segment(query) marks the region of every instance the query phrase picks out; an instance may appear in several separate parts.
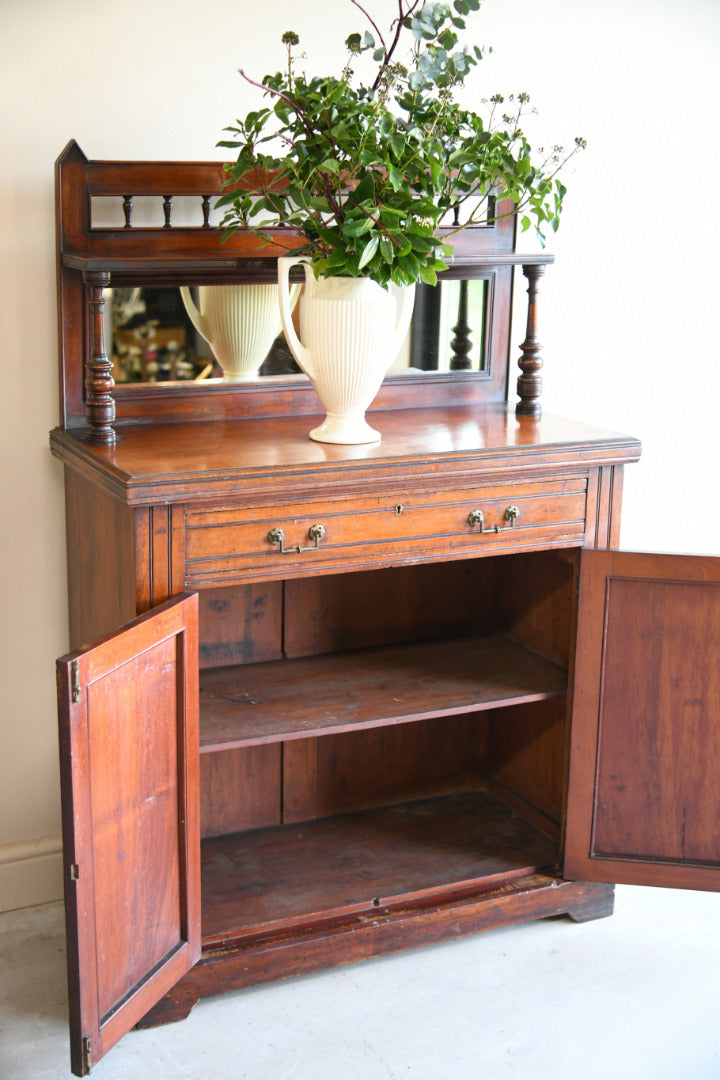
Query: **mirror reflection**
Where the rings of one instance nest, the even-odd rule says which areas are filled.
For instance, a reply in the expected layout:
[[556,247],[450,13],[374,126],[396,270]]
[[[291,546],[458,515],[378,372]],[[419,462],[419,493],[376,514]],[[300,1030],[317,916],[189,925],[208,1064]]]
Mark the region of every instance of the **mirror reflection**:
[[[113,362],[113,375],[118,388],[130,384],[207,382],[221,380],[237,382],[255,381],[257,377],[302,375],[273,319],[274,308],[263,294],[270,286],[211,286],[187,289],[175,287],[114,288],[106,290],[106,349]],[[418,284],[412,323],[407,339],[392,366],[391,373],[481,371],[486,369],[485,343],[488,282],[484,279],[444,280],[436,286]],[[242,324],[256,324],[266,310],[265,323],[252,342],[243,341],[242,348],[254,352],[249,371],[224,370],[217,358],[228,350],[219,339],[218,318],[211,325],[204,317],[227,301],[220,302],[221,292],[241,294]]]
[[408,366],[412,369],[443,372],[460,370],[485,371],[485,336],[488,282],[483,279],[441,281],[437,286],[417,284],[415,305],[409,338],[409,351]]

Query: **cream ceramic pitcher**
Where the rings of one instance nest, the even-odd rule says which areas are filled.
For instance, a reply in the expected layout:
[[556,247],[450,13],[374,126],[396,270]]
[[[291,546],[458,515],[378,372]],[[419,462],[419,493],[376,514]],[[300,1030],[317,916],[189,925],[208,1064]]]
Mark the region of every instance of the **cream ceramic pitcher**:
[[[316,279],[309,259],[305,257],[281,257],[278,261],[278,288],[282,325],[288,345],[297,362],[310,379],[327,413],[325,421],[310,432],[310,438],[320,442],[356,444],[380,441],[381,436],[365,421],[365,412],[374,398],[408,331],[414,303],[414,286],[402,289],[390,284],[387,290],[368,278],[333,277]],[[300,301],[300,336],[296,335],[291,316],[290,268],[299,263],[304,266],[305,288]]]
[[[183,285],[180,290],[185,308],[195,328],[209,343],[218,362],[222,367],[224,380],[230,382],[244,382],[256,379],[260,368],[281,328],[278,309],[278,292],[276,283],[220,286],[200,286],[199,291],[199,308],[194,302],[189,288]],[[299,287],[295,286],[289,301],[292,309],[299,293]]]

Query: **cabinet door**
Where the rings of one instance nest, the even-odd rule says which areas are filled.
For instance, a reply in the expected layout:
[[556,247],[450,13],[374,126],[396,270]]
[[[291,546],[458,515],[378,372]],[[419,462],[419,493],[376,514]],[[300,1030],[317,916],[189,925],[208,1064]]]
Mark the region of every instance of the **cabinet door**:
[[72,1070],[81,1076],[119,1040],[197,960],[200,952],[200,883],[198,677],[198,596],[190,595],[166,603],[81,652],[57,661]]
[[612,551],[583,551],[581,564],[564,873],[567,878],[720,891],[720,558],[637,554]]

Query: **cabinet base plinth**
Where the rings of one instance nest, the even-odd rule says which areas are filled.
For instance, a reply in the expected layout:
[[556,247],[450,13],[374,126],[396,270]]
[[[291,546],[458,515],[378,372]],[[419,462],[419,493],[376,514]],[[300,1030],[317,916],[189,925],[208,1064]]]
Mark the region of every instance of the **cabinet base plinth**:
[[568,881],[551,874],[535,874],[472,894],[431,903],[407,904],[400,908],[381,909],[371,915],[357,915],[338,922],[300,926],[274,934],[206,950],[197,965],[144,1017],[137,1027],[151,1027],[184,1019],[201,998],[412,948],[453,939],[479,931],[564,914],[579,923],[610,915],[613,909],[614,885]]

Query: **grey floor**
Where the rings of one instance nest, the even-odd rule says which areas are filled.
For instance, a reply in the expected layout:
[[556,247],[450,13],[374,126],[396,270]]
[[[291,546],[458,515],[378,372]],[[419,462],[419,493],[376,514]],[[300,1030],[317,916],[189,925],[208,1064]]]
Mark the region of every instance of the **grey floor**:
[[[614,917],[579,926],[560,918],[483,933],[463,940],[203,1001],[183,1023],[128,1034],[92,1071],[96,1080],[214,1080],[521,1080],[552,1075],[553,1080],[720,1080],[720,895],[620,887]],[[69,1077],[62,907],[53,904],[0,915],[0,1077],[4,1080],[57,1080]]]

